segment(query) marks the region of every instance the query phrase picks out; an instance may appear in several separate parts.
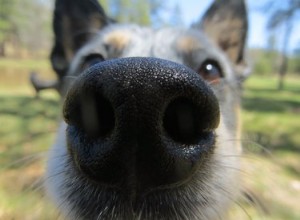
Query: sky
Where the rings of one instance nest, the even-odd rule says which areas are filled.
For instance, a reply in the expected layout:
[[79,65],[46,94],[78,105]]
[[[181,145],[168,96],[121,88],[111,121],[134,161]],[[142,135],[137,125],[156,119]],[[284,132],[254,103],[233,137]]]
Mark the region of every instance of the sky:
[[[248,43],[249,47],[258,47],[263,48],[267,47],[268,35],[266,30],[267,16],[256,10],[258,7],[263,5],[269,0],[247,0],[247,6],[249,10],[249,24]],[[196,21],[202,16],[205,11],[209,6],[213,0],[168,0],[168,5],[174,5],[178,4],[180,8],[182,15],[182,19],[185,26],[187,26]],[[296,48],[300,48],[300,21],[295,23],[295,26],[291,38],[290,43],[288,47],[290,52]],[[283,32],[279,32],[277,35],[282,36],[279,34]],[[274,0],[277,1],[283,1],[281,0]]]

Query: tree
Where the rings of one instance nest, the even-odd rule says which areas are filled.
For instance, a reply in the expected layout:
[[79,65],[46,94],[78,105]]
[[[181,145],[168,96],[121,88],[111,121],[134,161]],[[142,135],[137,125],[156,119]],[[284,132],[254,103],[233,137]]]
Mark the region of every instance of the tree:
[[2,57],[6,55],[6,43],[10,37],[14,30],[14,26],[12,22],[12,17],[11,15],[13,14],[14,10],[15,1],[5,0],[0,0],[0,57]]
[[268,30],[272,31],[280,29],[283,29],[283,35],[281,53],[279,69],[278,68],[279,78],[278,89],[281,90],[284,86],[284,78],[287,72],[288,68],[288,46],[293,29],[294,23],[299,15],[300,9],[300,0],[289,0],[285,1],[271,1],[263,8],[269,10],[270,15],[268,20],[267,27]]
[[170,17],[170,21],[169,23],[173,26],[183,26],[182,12],[178,4],[175,5]]
[[136,23],[142,25],[152,25],[153,23],[157,23],[161,22],[160,13],[164,8],[166,1],[156,0],[147,0],[143,1],[137,0],[98,0],[103,7],[109,16],[110,16],[117,21],[123,23]]
[[289,64],[290,69],[293,73],[300,74],[300,47],[298,46],[294,51],[292,56],[291,56],[289,60],[290,66]]
[[0,57],[6,56],[6,45],[9,43],[15,46],[17,54],[19,53],[20,47],[25,48],[30,51],[49,47],[50,38],[51,16],[51,7],[50,2],[53,2],[53,0],[49,1],[43,0],[0,0]]

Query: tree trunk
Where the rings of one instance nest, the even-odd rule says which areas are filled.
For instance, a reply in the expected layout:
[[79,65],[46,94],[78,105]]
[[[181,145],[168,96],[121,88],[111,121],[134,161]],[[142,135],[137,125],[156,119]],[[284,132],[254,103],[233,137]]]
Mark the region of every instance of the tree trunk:
[[286,55],[282,54],[281,63],[279,69],[279,77],[278,86],[278,90],[283,90],[284,86],[284,79],[287,72],[288,63],[288,59]]
[[293,25],[293,20],[292,22],[293,17],[291,17],[286,23],[284,36],[283,41],[283,45],[281,55],[281,62],[279,68],[279,77],[278,86],[278,90],[282,90],[284,87],[284,79],[286,75],[288,67],[288,56],[287,58],[288,45],[292,31]]
[[1,41],[3,42],[0,42],[0,57],[5,57],[6,56],[5,45],[5,41]]

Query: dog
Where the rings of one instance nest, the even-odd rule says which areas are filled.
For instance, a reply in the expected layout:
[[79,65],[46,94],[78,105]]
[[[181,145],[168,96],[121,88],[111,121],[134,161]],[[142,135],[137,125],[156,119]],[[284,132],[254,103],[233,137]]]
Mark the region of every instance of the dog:
[[96,0],[56,0],[53,24],[55,36],[54,46],[51,55],[51,63],[58,77],[58,81],[45,83],[32,75],[32,82],[37,91],[48,88],[55,88],[60,92],[63,102],[63,119],[58,130],[56,142],[50,150],[45,181],[47,193],[64,217],[70,219],[171,219],[199,219],[204,220],[225,219],[229,209],[240,193],[239,159],[242,149],[240,141],[239,96],[243,81],[249,73],[245,52],[248,24],[246,6],[244,0],[215,0],[199,22],[188,28],[171,28],[153,29],[132,24],[120,24],[109,18]]

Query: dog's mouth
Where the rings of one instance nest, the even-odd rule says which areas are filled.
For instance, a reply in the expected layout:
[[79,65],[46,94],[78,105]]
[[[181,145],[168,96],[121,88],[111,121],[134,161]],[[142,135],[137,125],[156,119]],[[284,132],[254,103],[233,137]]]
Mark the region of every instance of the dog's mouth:
[[127,58],[104,62],[95,66],[80,76],[71,88],[66,98],[64,108],[64,118],[68,125],[67,130],[67,146],[74,165],[79,174],[94,184],[117,192],[137,207],[151,192],[159,190],[167,190],[179,188],[191,180],[195,172],[203,167],[214,149],[216,135],[214,131],[219,125],[219,107],[217,99],[212,91],[196,72],[184,66],[165,60],[150,58]]
[[[71,178],[64,184],[64,196],[69,199],[66,201],[67,209],[73,211],[67,214],[70,219],[73,219],[73,217],[85,219],[97,219],[100,215],[101,219],[173,219],[198,219],[192,213],[196,214],[198,209],[201,208],[205,209],[215,204],[210,203],[210,195],[208,192],[208,188],[203,187],[201,192],[204,196],[195,194],[195,190],[202,186],[196,180],[199,176],[186,183],[176,187],[168,188],[157,188],[143,193],[139,193],[132,188],[108,187],[102,185],[84,176],[78,177],[81,175]],[[207,180],[210,178],[209,174],[204,176],[203,177]],[[70,180],[74,180],[71,187]],[[190,217],[186,217],[187,213]]]

